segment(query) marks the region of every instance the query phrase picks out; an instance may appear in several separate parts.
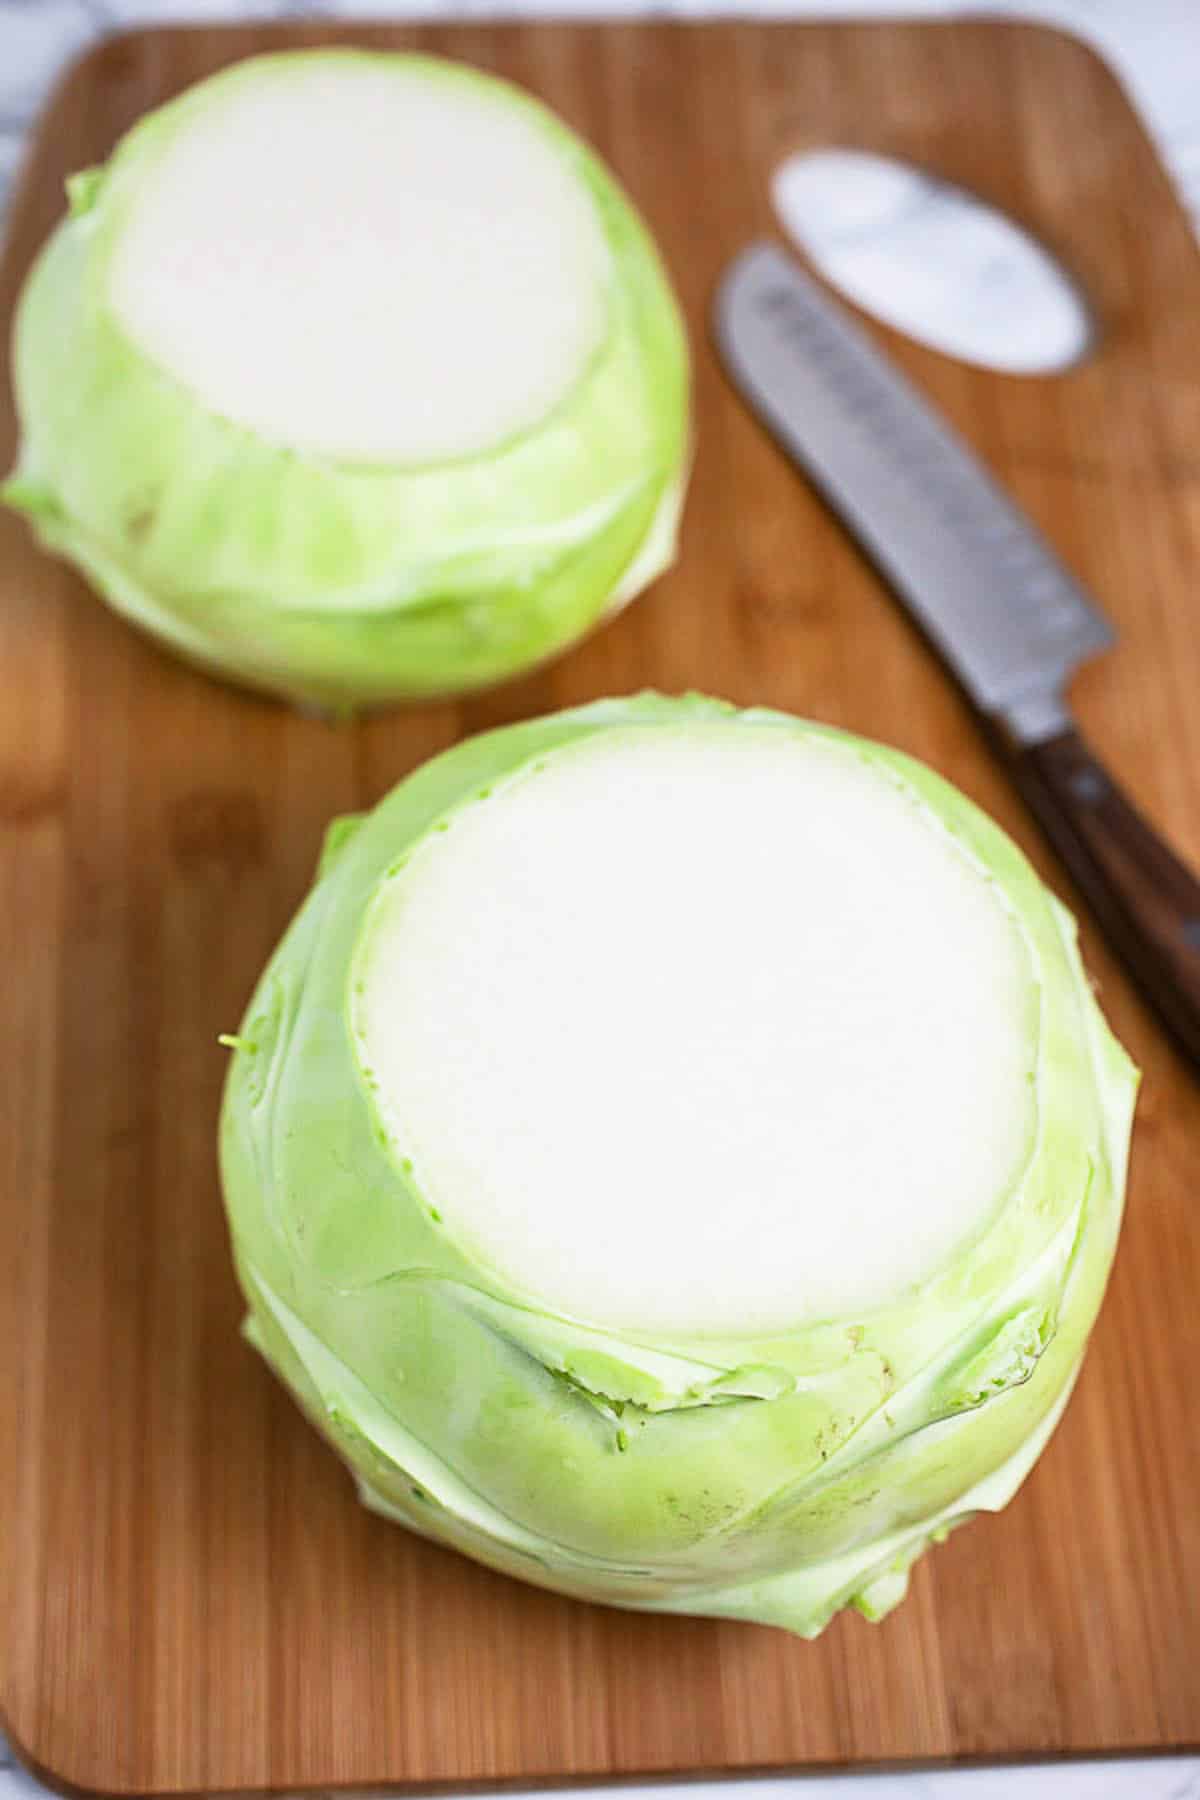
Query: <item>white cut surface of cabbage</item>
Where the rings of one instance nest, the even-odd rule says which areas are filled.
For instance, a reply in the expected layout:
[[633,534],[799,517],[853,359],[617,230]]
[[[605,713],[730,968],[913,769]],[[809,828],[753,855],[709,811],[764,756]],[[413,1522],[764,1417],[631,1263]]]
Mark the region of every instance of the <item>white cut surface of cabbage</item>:
[[427,65],[413,64],[406,75],[366,60],[340,64],[324,60],[236,90],[222,108],[195,110],[175,134],[124,229],[110,272],[112,305],[138,344],[214,409],[279,445],[351,460],[426,463],[484,451],[544,417],[572,386],[603,337],[610,261],[593,201],[542,129],[486,87],[429,78]]
[[600,1325],[679,1332],[772,1330],[883,1305],[944,1264],[984,1226],[1028,1157],[1035,1127],[1029,1025],[1038,1001],[1029,950],[998,890],[913,795],[835,741],[713,726],[675,737],[651,729],[608,735],[544,761],[448,819],[380,890],[360,963],[359,1038],[383,1115],[422,1189],[479,1257],[539,1303]]

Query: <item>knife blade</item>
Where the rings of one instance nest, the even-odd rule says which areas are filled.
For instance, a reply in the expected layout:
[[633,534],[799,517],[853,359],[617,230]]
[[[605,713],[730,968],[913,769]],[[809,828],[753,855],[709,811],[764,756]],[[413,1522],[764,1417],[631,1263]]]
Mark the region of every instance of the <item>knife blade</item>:
[[1025,799],[1143,993],[1184,1054],[1200,1070],[1200,882],[1130,802],[1084,742],[1070,715],[1064,692],[1079,664],[1115,643],[1114,632],[1093,600],[963,440],[825,291],[775,244],[753,243],[734,260],[718,284],[712,315],[714,341],[733,386],[850,530],[918,622],[978,710],[994,749],[1004,757]]

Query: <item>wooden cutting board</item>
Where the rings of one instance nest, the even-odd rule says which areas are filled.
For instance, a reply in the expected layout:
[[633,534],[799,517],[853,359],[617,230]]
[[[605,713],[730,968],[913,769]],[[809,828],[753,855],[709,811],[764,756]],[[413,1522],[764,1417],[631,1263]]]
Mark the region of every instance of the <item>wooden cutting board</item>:
[[[528,1589],[409,1536],[358,1508],[346,1475],[243,1343],[214,1170],[213,1134],[225,1057],[216,1045],[308,882],[326,819],[372,801],[428,754],[479,728],[646,683],[769,703],[874,734],[929,760],[994,812],[1064,886],[949,683],[872,574],[724,385],[705,339],[706,306],[720,268],[746,238],[772,230],[766,179],[779,155],[804,142],[867,145],[930,165],[1032,224],[1078,273],[1097,307],[1103,338],[1089,363],[1058,379],[1002,379],[884,335],[889,348],[983,451],[1116,619],[1122,644],[1076,685],[1082,721],[1120,777],[1193,860],[1200,862],[1200,256],[1168,183],[1114,78],[1076,40],[1021,24],[940,24],[154,30],[111,41],[73,70],[44,120],[12,219],[0,313],[60,209],[64,174],[101,158],[138,114],[222,64],[263,48],[338,39],[445,51],[514,77],[543,95],[610,157],[660,236],[694,331],[699,453],[679,566],[626,615],[546,673],[469,703],[423,707],[337,729],[224,688],[170,661],[115,619],[9,515],[0,524],[0,1710],[21,1751],[55,1779],[110,1792],[483,1781],[1193,1745],[1200,1741],[1200,1096],[1084,920],[1086,947],[1112,1021],[1145,1069],[1127,1226],[1085,1374],[1050,1451],[1006,1514],[977,1521],[919,1565],[909,1601],[881,1627],[845,1616],[813,1645],[766,1628],[620,1614]],[[14,441],[8,397],[0,415],[0,460]]]

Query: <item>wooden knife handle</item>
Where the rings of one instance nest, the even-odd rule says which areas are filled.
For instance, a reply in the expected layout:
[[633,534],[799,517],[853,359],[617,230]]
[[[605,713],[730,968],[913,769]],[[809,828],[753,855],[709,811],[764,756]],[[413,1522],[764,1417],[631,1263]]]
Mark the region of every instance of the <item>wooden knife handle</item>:
[[1042,828],[1142,992],[1185,1056],[1200,1070],[1200,880],[1183,864],[1129,801],[1074,728],[1067,728],[1043,742],[1009,751],[1017,783]]

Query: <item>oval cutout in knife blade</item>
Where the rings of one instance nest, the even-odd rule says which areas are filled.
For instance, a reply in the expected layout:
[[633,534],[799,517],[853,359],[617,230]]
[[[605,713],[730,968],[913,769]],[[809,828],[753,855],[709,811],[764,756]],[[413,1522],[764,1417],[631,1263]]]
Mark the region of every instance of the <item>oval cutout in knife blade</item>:
[[885,324],[946,355],[1004,373],[1033,375],[1059,372],[1083,360],[1096,341],[1095,321],[1077,282],[1049,252],[1012,219],[967,191],[908,164],[856,149],[827,148],[797,152],[776,167],[770,184],[775,211],[786,233],[841,294]]

